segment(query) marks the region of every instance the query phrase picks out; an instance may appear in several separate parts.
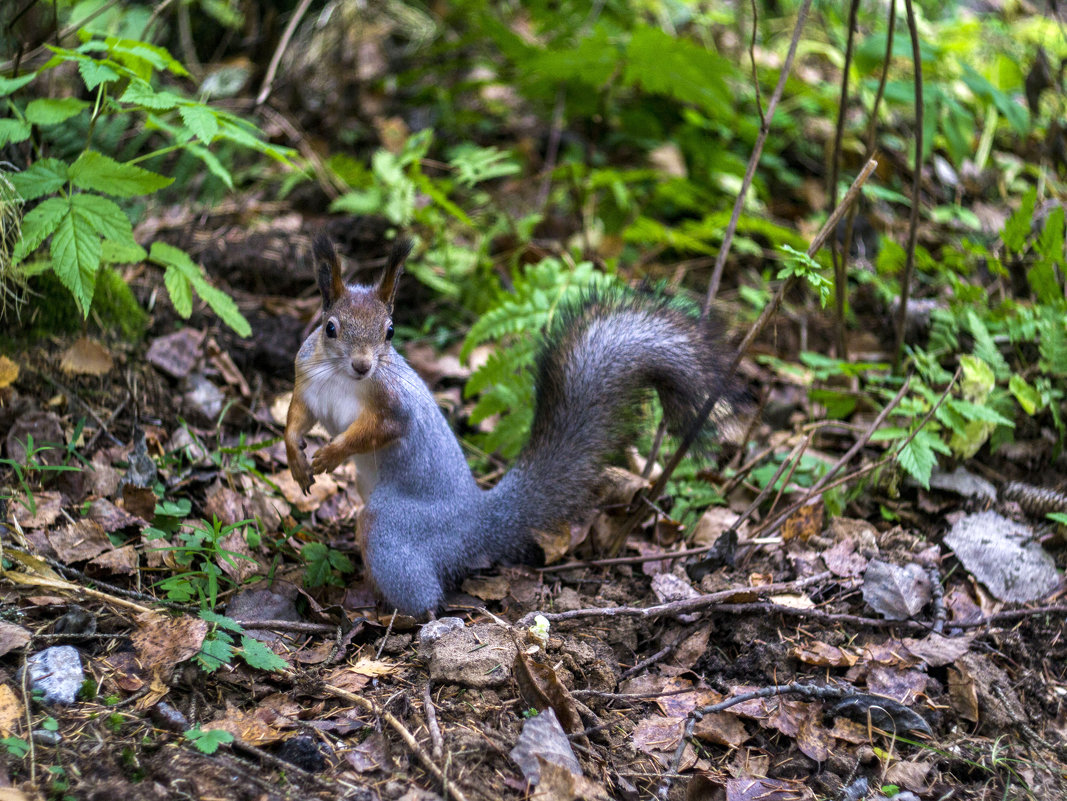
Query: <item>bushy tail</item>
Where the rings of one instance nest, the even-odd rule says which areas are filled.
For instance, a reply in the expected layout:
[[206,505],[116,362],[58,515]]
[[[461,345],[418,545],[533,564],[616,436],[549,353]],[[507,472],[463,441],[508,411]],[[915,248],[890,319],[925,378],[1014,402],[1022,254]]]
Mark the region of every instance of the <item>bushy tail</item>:
[[709,395],[723,391],[723,356],[713,323],[696,319],[664,299],[646,294],[597,294],[561,314],[539,356],[535,415],[529,439],[513,468],[489,495],[490,519],[484,522],[496,528],[495,535],[511,540],[504,556],[525,556],[530,530],[554,530],[557,526],[580,519],[595,502],[604,460],[621,442],[632,423],[643,393],[651,389],[657,391],[670,432],[681,435],[690,427]]

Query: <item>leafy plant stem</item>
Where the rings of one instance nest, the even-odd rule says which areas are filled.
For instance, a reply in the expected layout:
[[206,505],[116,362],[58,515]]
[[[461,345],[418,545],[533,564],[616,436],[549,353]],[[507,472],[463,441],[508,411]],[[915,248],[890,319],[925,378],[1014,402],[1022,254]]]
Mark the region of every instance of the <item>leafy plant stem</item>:
[[124,163],[131,165],[162,155],[178,150],[182,149],[186,147],[186,143],[174,143],[151,152],[134,157]]
[[896,347],[894,352],[893,367],[894,373],[899,370],[903,348],[907,308],[914,269],[919,217],[919,210],[921,186],[921,169],[923,157],[923,128],[924,124],[922,84],[922,64],[917,27],[912,0],[905,0],[906,14],[911,42],[914,67],[914,82],[916,123],[912,199],[909,222],[909,233],[904,274],[902,281],[900,302],[896,323]]

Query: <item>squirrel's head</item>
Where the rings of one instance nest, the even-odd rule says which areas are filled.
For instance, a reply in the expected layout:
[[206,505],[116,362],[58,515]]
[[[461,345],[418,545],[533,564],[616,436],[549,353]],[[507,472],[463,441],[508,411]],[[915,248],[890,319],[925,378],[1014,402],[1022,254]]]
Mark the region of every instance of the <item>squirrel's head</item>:
[[370,377],[389,348],[393,334],[392,313],[399,277],[411,247],[411,241],[398,239],[390,254],[385,272],[375,286],[346,285],[343,279],[340,262],[332,243],[325,235],[315,239],[314,250],[317,267],[317,278],[323,303],[320,338],[324,356],[346,366],[353,378],[359,380]]

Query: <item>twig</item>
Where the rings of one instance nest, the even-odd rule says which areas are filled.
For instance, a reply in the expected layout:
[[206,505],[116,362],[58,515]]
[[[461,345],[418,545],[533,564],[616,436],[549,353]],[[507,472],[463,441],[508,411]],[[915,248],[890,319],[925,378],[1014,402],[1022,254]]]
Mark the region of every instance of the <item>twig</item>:
[[728,253],[736,230],[747,193],[755,174],[763,148],[770,131],[770,123],[789,77],[801,34],[811,5],[811,0],[803,0],[799,9],[789,48],[779,76],[778,82],[770,99],[740,188],[720,247],[709,283],[703,310],[703,316],[707,316],[718,290]]
[[909,233],[904,274],[902,278],[901,296],[896,325],[896,344],[893,363],[894,372],[898,369],[903,349],[907,309],[914,269],[919,219],[923,150],[923,131],[924,121],[922,67],[921,54],[912,0],[905,0],[905,8],[912,48],[914,67],[914,83],[916,122],[915,131],[915,149],[912,200],[909,221]]
[[234,620],[246,629],[315,634],[334,634],[339,627],[335,624],[326,624],[272,619],[266,620],[242,620]]
[[620,682],[640,672],[657,663],[671,654],[677,648],[677,643],[673,643],[666,646],[651,656],[637,663],[622,673],[619,678]]
[[423,689],[423,698],[424,710],[427,720],[427,726],[431,739],[434,759],[441,760],[443,756],[443,740],[431,694],[432,684],[432,679],[429,679]]
[[794,591],[810,585],[820,583],[834,576],[829,570],[809,577],[789,582],[781,582],[755,587],[739,587],[648,607],[632,607],[586,608],[554,613],[534,611],[527,614],[516,623],[516,628],[523,629],[532,625],[536,616],[541,615],[551,622],[559,622],[589,617],[635,617],[648,619],[704,611],[718,604],[726,602],[740,594],[764,595],[774,593]]
[[699,547],[670,552],[630,557],[616,557],[585,561],[577,561],[543,567],[538,569],[541,573],[560,572],[570,570],[628,564],[640,564],[659,561],[672,561],[677,559],[706,553],[714,549],[715,545],[708,545]]
[[927,574],[931,587],[931,603],[934,621],[933,632],[939,635],[943,632],[947,617],[947,611],[944,602],[944,588],[941,583],[940,573],[936,565],[932,564],[927,567]]
[[[835,209],[837,198],[837,185],[845,121],[847,116],[849,72],[853,55],[859,0],[851,0],[849,9],[847,38],[842,71],[841,88],[832,154],[828,192],[830,213]],[[839,359],[847,360],[847,342],[845,332],[845,311],[847,292],[847,252],[839,253],[836,235],[832,240],[831,255],[835,278],[835,324]]]
[[272,56],[259,93],[256,99],[256,105],[261,106],[269,96],[273,87],[273,82],[282,57],[290,42],[300,22],[311,4],[311,0],[302,0],[292,15]]
[[449,783],[448,779],[410,732],[396,717],[370,700],[337,687],[327,684],[323,688],[337,698],[356,705],[365,711],[379,717],[394,729],[422,765],[441,785],[445,797],[451,796],[456,801],[466,801],[466,797],[458,787]]
[[[70,35],[76,33],[79,29],[117,5],[122,0],[109,0],[76,22],[68,25],[56,33],[56,40],[57,44]],[[42,44],[19,60],[21,62],[29,62],[48,49],[48,44]],[[16,66],[15,60],[9,60],[0,64],[0,72],[8,72]]]

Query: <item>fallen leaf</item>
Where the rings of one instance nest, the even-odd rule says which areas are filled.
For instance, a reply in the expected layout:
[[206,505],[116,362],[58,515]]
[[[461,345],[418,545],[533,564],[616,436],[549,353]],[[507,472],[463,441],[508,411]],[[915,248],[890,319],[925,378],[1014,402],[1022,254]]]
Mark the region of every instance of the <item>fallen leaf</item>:
[[0,657],[22,647],[30,640],[31,632],[25,628],[8,622],[0,621]]
[[462,591],[485,601],[497,601],[505,599],[509,592],[509,583],[507,579],[500,575],[485,577],[470,577],[464,580],[461,586]]
[[99,568],[108,573],[126,575],[136,575],[139,564],[139,559],[136,547],[131,544],[104,553],[89,561],[88,566]]
[[906,705],[912,705],[918,696],[925,691],[929,678],[926,673],[918,669],[904,669],[883,665],[871,665],[867,675],[867,687],[873,693],[886,696]]
[[811,609],[815,607],[815,603],[806,595],[801,593],[788,593],[784,594],[774,595],[768,598],[773,604],[795,609]]
[[208,623],[201,619],[185,615],[169,618],[154,612],[137,616],[138,629],[131,635],[131,644],[141,659],[141,663],[145,666],[170,668],[192,657],[199,652],[208,630]]
[[5,355],[0,355],[0,389],[8,387],[18,379],[19,373],[19,366]]
[[819,641],[815,641],[804,645],[795,646],[790,652],[793,657],[805,663],[822,667],[851,667],[858,661],[858,655],[848,650]]
[[822,553],[823,560],[830,571],[840,577],[855,577],[861,575],[868,565],[868,560],[856,551],[856,541],[850,537],[840,541]]
[[684,731],[685,718],[675,718],[651,717],[638,722],[631,734],[633,747],[652,757],[664,768],[670,765],[671,760]]
[[3,682],[0,686],[0,737],[7,737],[13,735],[21,721],[25,721],[25,709],[17,694],[9,685]]
[[546,763],[551,763],[564,768],[571,773],[580,776],[582,771],[566,733],[557,718],[554,711],[549,707],[535,716],[526,719],[515,747],[511,749],[510,755],[519,767],[528,783],[536,785],[542,781],[542,766]]
[[382,733],[376,731],[371,733],[360,743],[344,752],[345,759],[352,768],[360,773],[366,773],[378,770],[385,770],[388,766],[388,751],[386,739]]
[[787,542],[796,539],[803,542],[820,533],[823,527],[824,506],[820,498],[801,507],[784,521],[781,528],[782,538]]
[[810,799],[815,800],[815,794],[799,780],[790,781],[769,778],[740,777],[731,779],[726,782],[726,801],[806,801]]
[[61,560],[66,563],[85,561],[114,548],[100,524],[90,519],[83,519],[48,531],[47,536],[49,542]]
[[954,663],[961,657],[969,651],[975,635],[973,633],[957,637],[947,637],[932,632],[923,639],[904,638],[903,643],[906,648],[930,667],[940,667]]
[[704,715],[694,726],[693,735],[701,740],[733,748],[740,747],[750,736],[743,722],[735,715],[725,712],[718,712]]
[[1014,603],[1024,603],[1044,598],[1060,586],[1061,580],[1053,559],[1033,538],[1033,534],[1029,529],[993,511],[987,511],[960,518],[945,536],[944,541],[951,548],[967,570],[999,600]]
[[42,528],[51,527],[58,518],[65,503],[65,498],[60,492],[52,491],[34,492],[35,510],[31,516],[28,510],[21,505],[11,504],[9,508],[15,513],[23,529]]
[[62,353],[59,367],[64,373],[96,376],[105,375],[113,369],[114,361],[109,350],[99,343],[86,337],[81,337]]
[[202,725],[202,730],[222,730],[227,731],[247,744],[261,746],[281,742],[287,735],[273,723],[277,716],[272,710],[260,708],[247,712],[230,707],[224,715]]
[[884,617],[890,620],[902,620],[909,619],[921,610],[931,597],[930,582],[925,570],[919,565],[913,562],[902,566],[876,559],[871,561],[864,575],[862,594],[865,602]]

